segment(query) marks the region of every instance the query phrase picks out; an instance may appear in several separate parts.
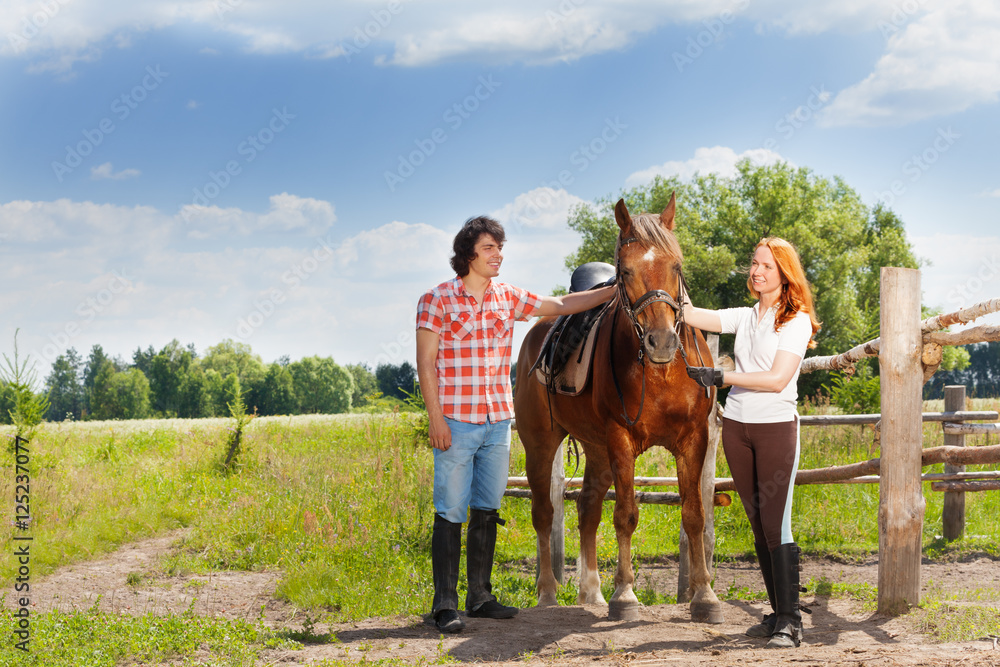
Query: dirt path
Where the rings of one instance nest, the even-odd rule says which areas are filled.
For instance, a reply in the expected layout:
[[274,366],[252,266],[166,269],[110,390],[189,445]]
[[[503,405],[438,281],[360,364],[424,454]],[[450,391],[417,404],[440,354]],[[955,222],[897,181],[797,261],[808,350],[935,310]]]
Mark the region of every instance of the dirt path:
[[[638,622],[607,622],[606,608],[585,606],[523,609],[514,620],[467,619],[466,631],[443,638],[421,617],[370,619],[357,623],[314,626],[315,633],[332,632],[338,642],[308,645],[301,650],[268,654],[267,661],[285,664],[307,664],[325,659],[373,660],[384,658],[433,661],[447,652],[457,660],[502,665],[533,663],[562,666],[605,664],[622,665],[713,665],[723,667],[753,665],[848,665],[856,667],[883,665],[1000,665],[1000,650],[991,638],[954,644],[937,644],[916,629],[927,612],[917,609],[903,618],[888,618],[864,611],[858,602],[805,595],[803,600],[814,612],[804,616],[806,642],[796,650],[770,651],[763,648],[763,641],[744,637],[743,630],[760,618],[761,606],[738,602],[723,602],[725,623],[711,626],[691,623],[686,604],[643,607]],[[278,573],[223,572],[205,576],[162,577],[156,574],[156,561],[170,550],[180,536],[175,534],[129,545],[106,558],[63,568],[32,585],[35,611],[97,608],[109,612],[137,614],[191,611],[201,615],[253,620],[261,617],[268,626],[301,630],[305,616],[290,605],[273,599]],[[1000,563],[984,556],[964,562],[925,563],[922,575],[925,590],[1000,590]],[[847,563],[807,559],[803,564],[802,581],[823,577],[833,583],[877,583],[877,562]],[[736,562],[718,565],[715,589],[722,592],[732,585],[760,587],[753,564]],[[642,564],[636,580],[672,593],[676,588],[676,562]]]

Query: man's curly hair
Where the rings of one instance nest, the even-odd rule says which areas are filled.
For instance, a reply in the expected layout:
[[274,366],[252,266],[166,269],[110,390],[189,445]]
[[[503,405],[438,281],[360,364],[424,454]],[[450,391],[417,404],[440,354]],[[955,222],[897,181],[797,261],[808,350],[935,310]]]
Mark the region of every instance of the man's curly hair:
[[464,277],[470,272],[470,264],[476,257],[475,246],[482,234],[489,234],[497,244],[503,245],[506,240],[504,228],[499,222],[487,216],[479,216],[466,221],[455,237],[453,244],[454,254],[450,261],[452,267],[459,277]]

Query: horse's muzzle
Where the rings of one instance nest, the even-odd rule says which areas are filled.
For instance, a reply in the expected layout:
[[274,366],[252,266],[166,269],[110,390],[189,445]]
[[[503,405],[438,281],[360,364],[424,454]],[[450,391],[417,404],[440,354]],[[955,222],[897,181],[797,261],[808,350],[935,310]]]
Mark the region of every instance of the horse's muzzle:
[[660,364],[668,363],[672,361],[680,345],[680,340],[677,334],[673,329],[667,328],[657,328],[646,333],[643,337],[642,342],[646,355],[652,362]]

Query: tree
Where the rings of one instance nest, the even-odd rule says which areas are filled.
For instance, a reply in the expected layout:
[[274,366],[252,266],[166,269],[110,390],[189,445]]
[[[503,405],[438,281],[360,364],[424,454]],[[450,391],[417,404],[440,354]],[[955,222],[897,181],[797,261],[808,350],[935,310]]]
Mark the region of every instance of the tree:
[[188,418],[197,418],[213,416],[214,412],[209,391],[209,384],[204,371],[197,362],[193,361],[187,371],[182,377],[180,385],[177,389],[176,400],[177,417]]
[[148,379],[138,368],[132,368],[122,371],[116,370],[114,363],[108,359],[104,359],[96,373],[90,395],[91,414],[93,418],[102,420],[119,419],[141,419],[149,416],[150,408],[150,388]]
[[[194,356],[190,350],[183,347],[175,338],[151,358],[144,354],[140,358],[143,363],[149,362],[145,373],[148,378],[151,392],[152,409],[166,417],[174,416],[201,417],[201,398],[197,393],[202,384],[196,381],[192,382],[187,376],[193,371]],[[181,400],[185,402],[184,410],[185,414],[181,414]],[[182,386],[188,395],[181,397]]]
[[405,400],[406,396],[403,390],[412,391],[417,381],[416,369],[408,362],[404,362],[398,365],[388,364],[379,364],[376,369],[375,375],[379,391],[385,396],[389,396]]
[[145,351],[140,346],[133,353],[133,367],[136,367],[149,377],[151,364],[153,359],[157,354],[152,345],[149,345]]
[[[746,285],[748,261],[757,242],[765,236],[781,236],[796,246],[813,289],[817,317],[823,324],[814,354],[838,354],[866,339],[873,323],[879,322],[878,272],[882,265],[918,267],[898,216],[882,206],[866,209],[859,195],[838,177],[831,180],[814,175],[810,170],[783,164],[756,166],[746,160],[739,163],[735,177],[695,176],[689,183],[657,177],[652,184],[621,193],[631,213],[663,211],[672,192],[677,193],[676,234],[684,255],[684,272],[694,304],[711,308],[737,307],[754,303]],[[582,235],[581,247],[566,259],[570,269],[586,261],[612,262],[618,230],[613,218],[613,198],[599,199],[596,209],[586,204],[572,211],[568,224]],[[800,395],[810,394],[825,380],[823,372],[801,377]]]
[[101,369],[105,361],[110,361],[104,352],[102,346],[95,344],[92,348],[83,372],[84,411],[91,414],[93,411],[91,400],[97,375]]
[[112,376],[111,387],[111,394],[115,411],[115,419],[143,419],[150,416],[150,389],[148,380],[142,372],[134,367],[123,371],[117,372]]
[[327,414],[347,412],[350,408],[353,389],[353,380],[351,374],[332,359],[313,356],[289,364],[288,369],[294,381],[294,390],[299,402],[300,413],[316,413]]
[[80,378],[82,360],[75,348],[71,348],[63,355],[58,356],[54,362],[50,373],[46,380],[46,389],[49,401],[49,408],[46,414],[46,419],[50,421],[61,421],[68,418],[79,420],[82,416],[84,404],[84,391]]
[[204,372],[207,400],[210,415],[217,417],[230,415],[229,404],[233,401],[237,394],[243,391],[238,377],[235,373],[231,373],[227,376],[223,376],[214,369],[209,369]]
[[351,403],[352,407],[361,407],[367,404],[367,397],[378,391],[378,384],[375,376],[368,365],[363,363],[344,366],[352,376],[354,382],[354,386]]
[[277,362],[269,365],[265,376],[259,385],[250,389],[247,403],[261,415],[289,415],[298,413],[298,403],[295,393],[293,377],[287,366]]
[[[227,339],[207,349],[200,365],[207,371],[212,369],[224,378],[231,374],[235,374],[239,379],[242,387],[247,388],[263,380],[266,370],[263,362],[259,356],[253,353],[251,347],[247,344]],[[219,414],[230,414],[227,406],[224,412]]]
[[48,409],[48,397],[44,394],[39,395],[35,392],[37,377],[37,371],[30,355],[21,360],[17,340],[19,329],[15,329],[13,359],[3,353],[3,363],[0,367],[0,383],[3,387],[2,400],[5,409],[3,421],[14,425],[15,440],[11,441],[10,446],[11,452],[17,440],[30,441]]

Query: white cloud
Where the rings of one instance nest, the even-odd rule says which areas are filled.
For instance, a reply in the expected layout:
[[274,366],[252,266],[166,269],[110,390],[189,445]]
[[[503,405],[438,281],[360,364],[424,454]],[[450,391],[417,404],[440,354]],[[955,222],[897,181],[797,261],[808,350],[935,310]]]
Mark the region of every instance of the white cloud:
[[521,194],[514,201],[489,215],[504,224],[509,237],[525,228],[534,229],[552,229],[565,228],[570,211],[575,207],[586,202],[562,189],[558,190],[547,187],[539,187],[529,192]]
[[891,28],[886,52],[865,79],[841,91],[818,116],[820,126],[873,126],[889,124],[903,124],[926,118],[959,112],[978,104],[996,102],[1000,87],[1000,5],[990,0],[957,0],[953,2],[927,2],[929,9],[906,24],[880,24]]
[[527,0],[511,0],[501,8],[452,0],[435,3],[373,3],[360,0],[304,0],[294,3],[239,2],[192,0],[150,0],[140,3],[112,0],[89,4],[51,0],[51,11],[41,17],[38,0],[11,0],[0,9],[0,34],[15,36],[0,43],[0,55],[36,57],[36,70],[67,71],[76,60],[97,58],[105,48],[126,48],[132,34],[188,23],[203,25],[238,36],[248,51],[260,53],[300,52],[310,57],[350,57],[374,45],[369,60],[392,50],[388,63],[411,66],[461,59],[542,62],[564,61],[627,46],[636,36],[668,23],[709,18],[742,4],[740,0],[654,2],[650,0],[613,3],[567,1],[547,9]]
[[993,190],[984,192],[983,195],[989,197],[996,197],[1000,198],[1000,188],[998,188]]
[[137,169],[131,168],[124,169],[114,173],[111,161],[91,168],[91,180],[122,180],[137,177],[142,173]]
[[758,21],[757,32],[766,32],[773,29],[796,35],[818,34],[829,31],[854,32],[865,31],[880,25],[895,27],[905,24],[922,11],[927,4],[936,0],[841,0],[837,2],[810,2],[774,0],[767,2],[744,1],[747,17]]
[[[245,341],[267,361],[282,356],[331,355],[342,363],[414,360],[413,332],[416,301],[424,291],[454,276],[449,265],[453,231],[395,220],[340,240],[328,232],[335,218],[333,203],[283,194],[273,196],[267,213],[209,207],[199,212],[232,232],[249,229],[281,230],[281,234],[229,234],[193,240],[182,217],[147,207],[129,207],[60,200],[49,202],[18,201],[0,204],[0,236],[6,253],[16,253],[20,261],[0,264],[0,282],[19,286],[0,295],[6,326],[22,330],[21,344],[39,361],[43,377],[53,359],[71,345],[85,355],[95,343],[128,359],[137,346],[160,348],[174,338],[203,350],[227,337]],[[510,229],[501,279],[544,294],[569,281],[562,259],[580,243],[575,233],[554,221],[577,199],[562,191],[554,191],[548,200],[536,199],[537,213],[519,229],[513,228],[505,212],[521,210],[534,193],[526,193],[495,213]],[[523,324],[517,331],[518,341],[528,329]]]
[[[129,48],[135,34],[191,24],[234,35],[245,51],[264,54],[299,53],[306,58],[359,58],[396,66],[427,66],[446,61],[543,64],[572,61],[591,55],[622,49],[648,33],[668,25],[689,26],[693,39],[706,30],[711,34],[738,20],[754,22],[760,33],[777,32],[798,35],[832,32],[877,32],[887,38],[885,51],[866,78],[842,90],[820,116],[822,126],[899,124],[967,109],[977,104],[996,102],[1000,88],[1000,6],[992,0],[846,0],[834,3],[804,3],[794,0],[751,2],[747,0],[626,0],[622,2],[570,0],[545,6],[529,0],[512,0],[502,5],[449,0],[432,3],[373,3],[362,0],[302,0],[292,3],[173,0],[74,2],[67,0],[8,0],[0,12],[0,57],[26,58],[28,70],[70,77],[75,62],[96,60],[109,48]],[[206,46],[201,53],[218,54],[216,49]]]
[[[570,0],[543,6],[531,0],[514,0],[501,4],[448,0],[432,3],[409,1],[397,4],[359,0],[303,0],[293,3],[242,2],[193,0],[149,0],[140,3],[121,0],[81,3],[58,0],[40,4],[37,0],[10,0],[0,10],[0,34],[16,36],[0,43],[0,55],[33,58],[36,71],[67,71],[77,59],[97,59],[105,48],[126,48],[134,34],[190,23],[237,36],[247,51],[262,53],[299,52],[310,58],[361,57],[400,66],[421,66],[447,61],[525,62],[534,64],[571,61],[594,54],[626,48],[640,36],[667,25],[691,25],[694,34],[725,18],[728,23],[740,16],[786,32],[816,32],[873,24],[879,15],[890,15],[893,4],[890,0],[860,1],[803,5],[792,0],[757,3],[746,0],[628,0],[621,2]],[[32,22],[42,5],[52,7],[51,15]],[[218,53],[208,46],[201,52]]]
[[739,154],[729,147],[716,146],[697,148],[693,157],[685,161],[670,161],[635,172],[628,176],[625,182],[627,188],[648,184],[657,176],[668,178],[675,175],[682,180],[689,180],[696,174],[706,175],[712,173],[729,179],[736,175],[736,163],[745,158],[758,165],[773,164],[784,160],[780,155],[767,149],[751,149]]
[[236,208],[224,208],[191,204],[183,206],[177,217],[187,225],[191,238],[202,239],[225,236],[232,233],[248,235],[254,232],[299,232],[314,236],[323,233],[338,220],[333,207],[329,202],[308,198],[303,198],[287,193],[270,196],[270,211],[260,214]]
[[439,229],[425,224],[411,224],[395,221],[374,229],[364,231],[344,241],[336,251],[338,269],[347,277],[363,277],[366,282],[391,282],[400,280],[417,273],[432,275],[435,271],[446,279],[450,270],[447,260],[450,256],[452,237]]

